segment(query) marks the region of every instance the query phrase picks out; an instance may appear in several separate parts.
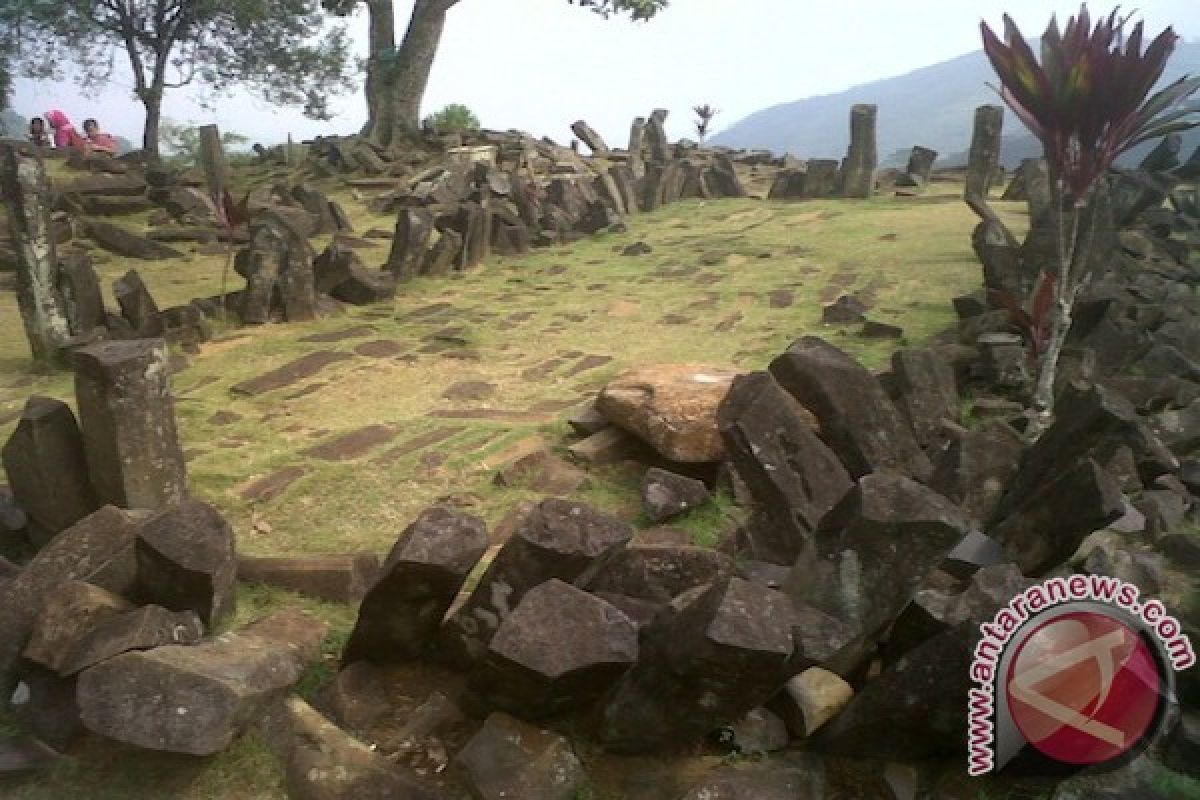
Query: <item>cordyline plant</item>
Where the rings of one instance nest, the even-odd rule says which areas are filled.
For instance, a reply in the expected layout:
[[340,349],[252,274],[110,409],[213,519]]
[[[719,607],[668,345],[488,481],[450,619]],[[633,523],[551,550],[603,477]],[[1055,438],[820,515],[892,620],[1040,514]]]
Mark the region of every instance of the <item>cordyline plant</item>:
[[717,109],[706,103],[706,104],[695,106],[693,110],[697,117],[694,124],[701,143],[703,144],[707,135],[712,121],[719,112]]
[[1005,14],[1003,42],[984,21],[981,25],[984,49],[1000,80],[1000,94],[1011,109],[1042,144],[1050,176],[1057,222],[1058,255],[1057,274],[1043,274],[1038,293],[1053,292],[1053,302],[1042,296],[1032,304],[1049,316],[1029,345],[1038,362],[1033,402],[1041,417],[1035,434],[1046,424],[1053,409],[1055,373],[1059,356],[1071,325],[1074,304],[1087,281],[1096,221],[1094,214],[1086,230],[1080,231],[1083,214],[1105,187],[1105,176],[1117,157],[1142,142],[1200,125],[1200,107],[1183,105],[1200,87],[1200,77],[1186,76],[1151,95],[1177,42],[1177,36],[1169,26],[1143,49],[1144,29],[1141,20],[1126,34],[1130,17],[1119,17],[1117,9],[1093,25],[1085,4],[1061,32],[1053,16],[1041,40],[1041,63],[1011,18]]

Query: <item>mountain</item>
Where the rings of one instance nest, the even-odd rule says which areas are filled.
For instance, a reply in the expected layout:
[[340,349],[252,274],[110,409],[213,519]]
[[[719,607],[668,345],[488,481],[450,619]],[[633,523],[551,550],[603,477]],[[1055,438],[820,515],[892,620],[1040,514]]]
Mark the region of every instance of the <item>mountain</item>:
[[[996,82],[995,74],[982,50],[902,75],[854,87],[846,91],[776,105],[751,114],[712,137],[710,143],[742,148],[767,148],[779,154],[790,153],[801,158],[842,158],[848,145],[850,107],[857,103],[877,104],[877,148],[882,164],[903,164],[912,145],[931,147],[944,155],[938,165],[951,166],[955,156],[963,164],[970,140],[974,109],[981,104],[1001,104],[1000,98],[987,84]],[[1006,114],[1001,163],[1013,167],[1024,157],[1040,154],[1040,148],[1010,112]],[[1200,42],[1180,43],[1168,64],[1164,80],[1169,82],[1185,74],[1200,74]],[[1185,157],[1200,144],[1200,131],[1192,131],[1184,145]]]

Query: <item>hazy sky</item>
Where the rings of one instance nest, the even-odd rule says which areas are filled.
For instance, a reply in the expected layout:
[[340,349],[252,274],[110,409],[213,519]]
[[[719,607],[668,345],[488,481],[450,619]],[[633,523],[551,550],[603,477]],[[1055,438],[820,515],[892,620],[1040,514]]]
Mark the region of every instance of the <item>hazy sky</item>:
[[[765,106],[840,90],[952,58],[979,48],[978,23],[982,17],[998,28],[1006,10],[1029,35],[1040,33],[1053,11],[1063,20],[1079,4],[1033,0],[970,2],[963,0],[678,0],[649,24],[604,19],[560,0],[463,0],[450,12],[425,102],[426,113],[453,101],[469,105],[488,128],[517,128],[567,142],[573,120],[584,117],[615,147],[625,144],[630,119],[660,106],[671,111],[667,130],[673,138],[691,135],[692,106],[708,102],[722,111],[713,126],[718,130]],[[192,104],[188,89],[168,91],[164,114],[179,120],[214,123],[264,142],[282,141],[289,131],[299,139],[320,133],[354,133],[366,117],[361,92],[334,100],[335,118],[327,122],[308,121],[297,111],[277,110],[244,94],[219,99],[214,111]],[[144,113],[130,95],[130,79],[120,76],[102,93],[85,95],[69,84],[19,82],[13,105],[25,117],[59,106],[78,122],[93,115],[114,132],[139,142]],[[1137,5],[1153,33],[1170,24],[1188,41],[1200,40],[1200,3],[1196,0],[1147,0]],[[365,12],[348,22],[365,55]],[[412,3],[397,0],[398,31],[403,31]],[[1093,13],[1109,7],[1093,2]]]

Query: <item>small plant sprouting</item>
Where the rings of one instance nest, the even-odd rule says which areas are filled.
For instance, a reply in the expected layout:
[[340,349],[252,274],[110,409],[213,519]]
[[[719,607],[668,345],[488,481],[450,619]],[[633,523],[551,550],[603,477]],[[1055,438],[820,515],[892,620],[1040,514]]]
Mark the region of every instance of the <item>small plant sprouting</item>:
[[709,131],[712,120],[720,112],[711,105],[707,104],[695,106],[693,110],[696,114],[697,118],[694,124],[701,144],[703,144]]

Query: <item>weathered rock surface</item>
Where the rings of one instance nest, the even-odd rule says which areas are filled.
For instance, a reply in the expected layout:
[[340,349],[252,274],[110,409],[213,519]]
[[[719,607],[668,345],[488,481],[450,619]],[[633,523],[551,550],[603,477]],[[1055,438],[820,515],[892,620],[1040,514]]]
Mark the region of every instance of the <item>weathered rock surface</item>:
[[327,629],[324,623],[300,611],[284,610],[220,637],[191,646],[173,645],[122,654],[84,671],[79,677],[77,693],[83,723],[93,732],[142,748],[202,756],[211,755],[223,749],[273,702],[283,697],[317,655]]
[[193,611],[172,612],[153,604],[133,610],[108,616],[100,620],[83,636],[73,643],[65,653],[58,670],[61,675],[72,675],[122,653],[135,650],[145,650],[166,645],[189,645],[199,641],[204,633],[204,626]]
[[818,667],[812,667],[788,680],[778,708],[784,712],[784,718],[793,734],[799,738],[810,736],[841,711],[850,701],[854,694],[853,688],[837,674]]
[[63,669],[72,648],[103,620],[132,609],[130,602],[112,592],[82,581],[68,581],[47,596],[38,614],[31,638],[23,653],[24,658],[62,674],[68,674]]
[[362,659],[385,662],[404,661],[419,657],[425,652],[434,638],[445,614],[471,571],[486,550],[488,543],[486,527],[479,518],[436,505],[424,511],[401,535],[387,558],[379,578],[363,598],[356,624],[343,654],[343,661],[347,663]]
[[191,500],[161,512],[147,520],[139,533],[137,548],[139,592],[144,599],[175,611],[194,611],[210,628],[233,613],[235,607],[237,567],[234,535],[231,527],[216,508],[199,500]]
[[892,356],[892,368],[899,395],[896,403],[911,425],[919,445],[923,448],[929,448],[939,442],[944,421],[958,422],[959,402],[953,369],[934,349],[899,349]]
[[609,749],[625,752],[642,752],[686,743],[734,721],[765,702],[789,677],[787,669],[795,648],[790,624],[791,610],[789,599],[784,594],[735,578],[726,583],[699,588],[682,594],[643,631],[640,661],[620,681],[607,700],[599,732],[600,739]]
[[1028,577],[1040,575],[1064,562],[1076,551],[1087,535],[1117,520],[1125,513],[1122,492],[1112,476],[1089,458],[1057,476],[1047,476],[1047,482],[1029,495],[1001,521],[987,530],[988,535],[1000,542],[1008,555]]
[[908,603],[922,581],[972,528],[971,522],[953,503],[906,477],[892,473],[875,473],[862,477],[855,488],[822,520],[813,557],[798,559],[785,590],[856,628],[869,638],[892,621]]
[[633,530],[628,524],[583,504],[552,497],[542,502],[522,520],[520,526],[502,547],[468,599],[445,623],[439,641],[441,655],[459,663],[469,663],[482,655],[498,627],[529,590],[553,578],[572,583],[590,567],[599,563],[621,548],[632,538]]
[[891,470],[925,481],[929,476],[932,466],[920,449],[914,436],[875,378],[859,363],[839,349],[817,337],[808,336],[797,341],[771,363],[770,372],[781,385],[818,418],[823,439],[838,456],[852,477],[857,478],[874,471]]
[[609,421],[641,438],[670,460],[681,462],[708,462],[722,460],[724,448],[717,430],[716,417],[717,409],[728,390],[736,373],[731,370],[695,364],[665,364],[638,368],[623,374],[606,385],[598,397],[597,408]]
[[237,563],[237,579],[245,583],[257,583],[286,589],[311,597],[332,602],[355,603],[360,601],[369,587],[377,580],[380,570],[379,558],[373,553],[356,553],[303,556],[277,556],[255,557],[239,555]]
[[598,570],[581,582],[582,589],[604,595],[617,595],[640,599],[659,606],[665,605],[682,593],[703,585],[722,581],[734,575],[734,563],[731,558],[710,548],[684,545],[638,543],[625,548],[613,554]]
[[84,581],[118,595],[126,595],[134,588],[137,572],[135,544],[138,525],[129,514],[107,505],[61,533],[41,550],[16,577],[0,585],[0,689],[11,689],[13,667],[33,630],[38,615],[47,599],[70,581]]
[[75,355],[75,385],[88,467],[99,501],[126,508],[157,509],[182,502],[186,494],[186,468],[176,428],[173,397],[170,391],[167,348],[161,339],[104,342],[80,349]]
[[454,758],[453,765],[475,800],[572,800],[587,778],[582,765],[566,739],[556,734],[533,727],[502,713],[494,713],[487,718],[483,727]]
[[284,701],[289,737],[285,766],[285,786],[290,800],[433,800],[444,795],[420,784],[415,778],[405,774],[384,756],[343,731],[298,697],[293,696]]
[[995,419],[968,430],[951,442],[947,450],[936,459],[934,472],[930,484],[934,489],[955,502],[978,524],[982,525],[992,517],[1017,470],[1021,455],[1026,445],[1020,435],[1007,423]]
[[15,430],[3,449],[4,469],[15,497],[28,516],[31,540],[38,546],[99,508],[87,470],[82,436],[71,409],[61,401],[33,395],[27,401]]
[[686,513],[710,501],[711,495],[702,481],[673,473],[659,468],[651,468],[646,473],[642,480],[641,491],[643,508],[651,520],[656,523],[664,522]]
[[638,657],[638,636],[635,624],[610,603],[554,578],[529,591],[498,628],[489,645],[487,654],[472,676],[472,687],[489,706],[528,718],[548,717],[560,712],[585,708],[599,697]]
[[719,412],[718,420],[727,451],[737,473],[761,508],[767,524],[750,526],[746,532],[748,554],[757,559],[790,565],[811,543],[812,535],[824,515],[838,503],[854,484],[837,457],[816,434],[805,410],[764,371],[737,377]]

